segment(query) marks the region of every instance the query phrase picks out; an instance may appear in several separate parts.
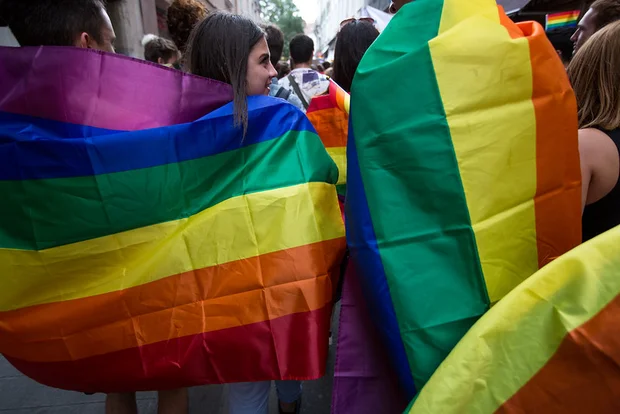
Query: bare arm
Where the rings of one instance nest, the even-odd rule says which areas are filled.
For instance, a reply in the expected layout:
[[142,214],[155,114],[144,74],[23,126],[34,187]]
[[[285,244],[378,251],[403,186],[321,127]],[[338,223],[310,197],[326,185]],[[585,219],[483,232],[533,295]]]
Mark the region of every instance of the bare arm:
[[606,196],[614,187],[618,181],[620,169],[620,157],[617,149],[611,138],[601,131],[594,129],[583,129],[579,131],[579,147],[581,163],[582,183],[582,209]]

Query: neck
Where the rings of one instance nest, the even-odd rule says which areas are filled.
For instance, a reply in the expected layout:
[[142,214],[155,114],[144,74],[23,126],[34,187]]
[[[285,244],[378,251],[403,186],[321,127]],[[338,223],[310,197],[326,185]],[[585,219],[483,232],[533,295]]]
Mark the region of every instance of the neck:
[[311,63],[307,62],[305,63],[295,63],[294,68],[297,69],[303,69],[301,68],[310,69],[311,67]]

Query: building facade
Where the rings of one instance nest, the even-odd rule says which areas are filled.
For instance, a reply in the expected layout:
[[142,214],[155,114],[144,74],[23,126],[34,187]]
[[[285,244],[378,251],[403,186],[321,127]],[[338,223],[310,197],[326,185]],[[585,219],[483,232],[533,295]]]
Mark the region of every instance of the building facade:
[[235,13],[243,15],[249,17],[258,22],[262,21],[261,20],[260,13],[261,13],[260,0],[236,0],[235,9]]
[[314,32],[317,43],[317,51],[327,52],[333,44],[340,27],[342,21],[349,18],[355,17],[359,10],[366,6],[370,6],[382,10],[387,10],[392,0],[319,0],[320,8],[321,11]]
[[[144,35],[151,33],[167,37],[167,9],[173,0],[108,0],[108,11],[117,36],[116,47],[118,53],[142,59],[144,51],[141,42]],[[258,0],[200,0],[209,11],[222,10],[244,14],[257,19],[260,14],[260,8]]]

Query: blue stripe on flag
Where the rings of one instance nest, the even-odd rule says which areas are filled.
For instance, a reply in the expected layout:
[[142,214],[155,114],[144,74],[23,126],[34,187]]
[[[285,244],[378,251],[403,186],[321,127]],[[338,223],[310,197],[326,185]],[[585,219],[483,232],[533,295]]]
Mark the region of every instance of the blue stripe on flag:
[[[347,148],[347,168],[346,223],[347,239],[354,264],[360,268],[364,269],[364,273],[359,271],[361,284],[367,300],[369,300],[370,313],[375,321],[391,355],[392,361],[396,362],[395,369],[406,394],[409,399],[413,398],[416,393],[413,377],[402,339],[388,285],[385,271],[380,254],[361,175],[352,122],[352,117],[350,114],[349,125],[349,134]],[[372,279],[363,276],[368,274],[373,274]]]
[[275,139],[291,131],[315,131],[303,113],[290,104],[278,99],[260,96],[248,98],[249,124],[245,138],[240,128],[233,126],[233,103],[228,104],[192,123],[139,131],[116,131],[65,123],[26,116],[0,112],[0,159],[4,160],[0,167],[0,180],[16,180],[62,178],[107,174],[181,162],[215,155]]

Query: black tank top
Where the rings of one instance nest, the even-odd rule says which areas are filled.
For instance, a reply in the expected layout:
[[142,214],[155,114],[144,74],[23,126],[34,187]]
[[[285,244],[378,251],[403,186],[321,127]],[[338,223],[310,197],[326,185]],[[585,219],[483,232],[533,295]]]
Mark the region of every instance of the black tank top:
[[[583,242],[587,241],[619,225],[620,225],[620,178],[609,194],[598,201],[585,207],[582,219],[583,231]],[[620,128],[613,131],[602,131],[610,137],[620,152]]]

